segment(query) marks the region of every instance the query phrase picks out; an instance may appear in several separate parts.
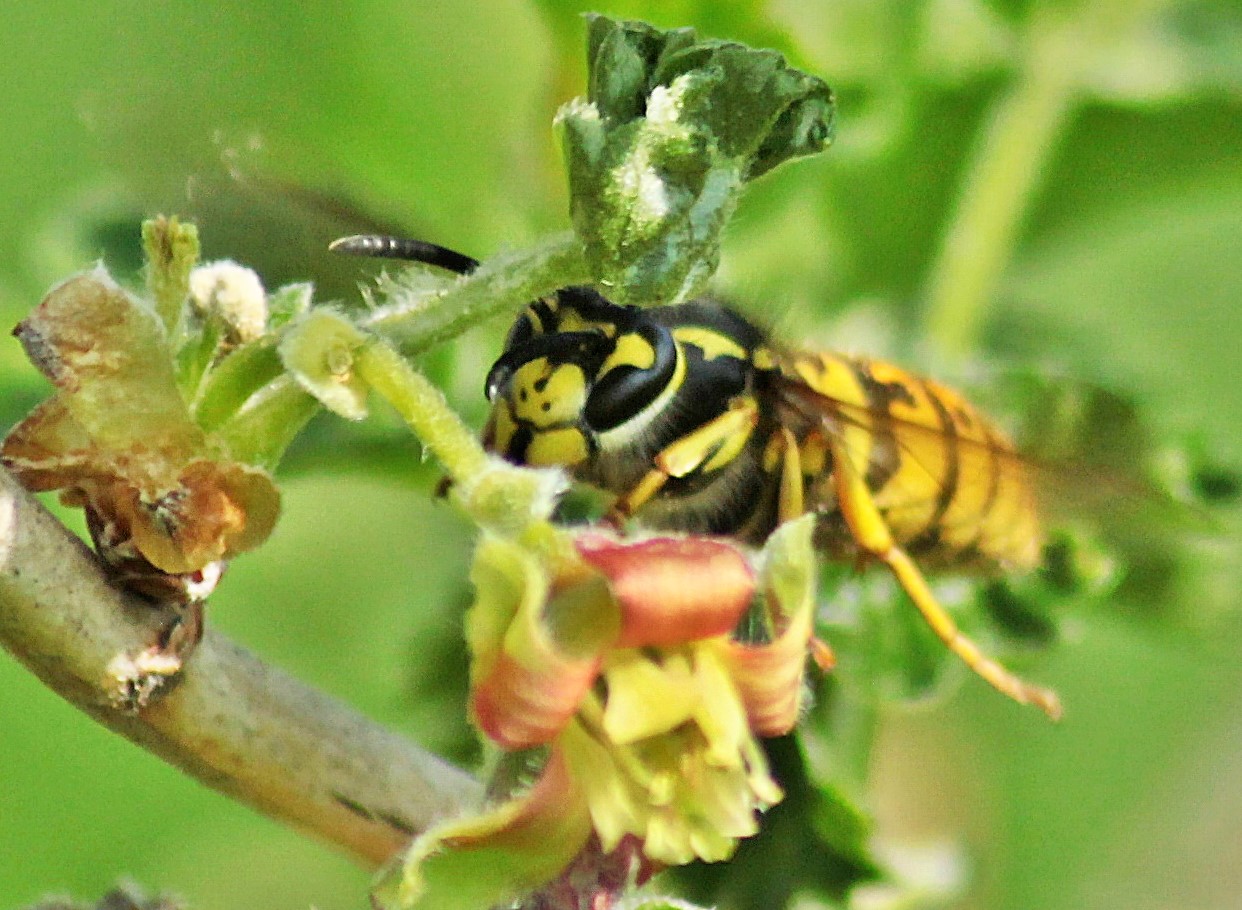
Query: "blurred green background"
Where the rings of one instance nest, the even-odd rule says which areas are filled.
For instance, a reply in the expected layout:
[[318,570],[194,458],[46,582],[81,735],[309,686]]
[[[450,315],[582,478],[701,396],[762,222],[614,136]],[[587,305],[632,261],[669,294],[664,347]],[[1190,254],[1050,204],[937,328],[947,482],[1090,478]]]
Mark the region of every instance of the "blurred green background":
[[[1196,434],[1227,463],[1242,462],[1242,15],[1233,2],[982,3],[975,0],[784,0],[726,3],[652,1],[596,4],[595,9],[777,48],[839,90],[838,144],[825,155],[767,176],[747,196],[729,234],[720,285],[787,337],[896,357],[913,366],[965,373],[922,328],[937,258],[999,99],[1022,81],[1072,69],[1076,82],[1049,123],[1019,120],[1009,137],[1043,168],[1014,241],[993,238],[1002,269],[972,361],[1060,372],[1124,389],[1141,405],[1159,439]],[[120,274],[137,267],[139,220],[158,211],[196,216],[210,257],[230,257],[257,267],[269,286],[310,277],[326,299],[354,299],[365,266],[330,259],[323,247],[332,236],[379,224],[483,256],[567,227],[565,191],[550,125],[556,106],[582,90],[582,6],[553,0],[156,3],[48,0],[0,11],[6,136],[0,138],[0,325],[14,325],[53,283],[102,256]],[[1061,645],[1023,671],[1060,689],[1068,716],[1058,727],[969,680],[947,698],[881,709],[864,803],[877,814],[876,842],[929,905],[993,910],[1235,908],[1242,890],[1242,672],[1236,513],[1223,516],[1208,560],[1184,573],[1161,620],[1120,604],[1067,617]],[[383,415],[361,427],[319,420],[287,464],[284,518],[266,548],[235,563],[209,610],[209,620],[278,665],[459,759],[473,751],[460,723],[461,617],[470,529],[428,493],[436,475],[408,438]],[[367,876],[343,857],[204,789],[70,709],[7,657],[0,657],[0,907],[17,907],[50,893],[95,899],[121,877],[181,895],[197,910],[365,907]],[[479,328],[427,362],[465,414],[481,419],[481,384],[505,326]],[[0,429],[16,421],[47,390],[12,340],[0,344]],[[1033,75],[1027,52],[1043,22],[1069,20],[1061,57]]]

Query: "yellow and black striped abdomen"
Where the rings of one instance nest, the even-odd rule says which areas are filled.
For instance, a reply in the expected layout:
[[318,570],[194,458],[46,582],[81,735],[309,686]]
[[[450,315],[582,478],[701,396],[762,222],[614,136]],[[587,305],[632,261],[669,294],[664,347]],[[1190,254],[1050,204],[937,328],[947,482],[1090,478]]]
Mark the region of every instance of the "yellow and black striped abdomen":
[[801,443],[808,490],[807,505],[825,512],[825,540],[848,545],[848,530],[835,506],[832,459],[822,453],[830,449],[848,458],[863,478],[896,543],[923,562],[945,564],[985,563],[1017,567],[1033,566],[1038,560],[1042,536],[1027,468],[1004,433],[956,391],[884,362],[827,353],[796,353],[781,357],[781,406],[787,409],[785,420]]

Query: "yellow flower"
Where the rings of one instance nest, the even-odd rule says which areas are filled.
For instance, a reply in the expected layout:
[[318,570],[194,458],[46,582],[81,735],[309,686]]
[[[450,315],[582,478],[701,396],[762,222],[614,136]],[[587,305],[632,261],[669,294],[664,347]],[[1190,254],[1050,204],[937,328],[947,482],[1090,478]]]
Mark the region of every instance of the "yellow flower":
[[[808,519],[780,528],[757,562],[729,541],[687,537],[623,541],[592,531],[555,531],[536,545],[493,536],[481,541],[474,563],[475,602],[466,622],[472,657],[471,713],[484,735],[515,757],[542,748],[543,767],[527,790],[504,794],[477,815],[447,822],[418,839],[399,870],[392,870],[376,894],[382,906],[396,908],[462,908],[500,903],[556,880],[554,888],[581,896],[620,890],[662,866],[728,859],[740,838],[756,833],[761,813],[782,798],[756,737],[785,733],[797,722],[811,621],[813,562]],[[738,629],[759,630],[756,641],[741,641]]]

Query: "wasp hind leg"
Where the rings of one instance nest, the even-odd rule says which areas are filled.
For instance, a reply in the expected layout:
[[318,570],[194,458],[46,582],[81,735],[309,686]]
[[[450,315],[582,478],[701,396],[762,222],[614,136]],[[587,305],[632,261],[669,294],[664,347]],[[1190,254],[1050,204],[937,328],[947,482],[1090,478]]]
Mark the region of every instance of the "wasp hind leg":
[[852,535],[863,550],[886,564],[936,634],[969,668],[999,691],[1022,704],[1034,704],[1053,720],[1060,719],[1062,708],[1058,696],[1051,690],[1027,683],[984,654],[975,642],[961,632],[954,620],[939,603],[919,568],[907,553],[897,545],[875,502],[862,474],[856,469],[840,444],[835,442],[832,446],[835,483],[839,506]]

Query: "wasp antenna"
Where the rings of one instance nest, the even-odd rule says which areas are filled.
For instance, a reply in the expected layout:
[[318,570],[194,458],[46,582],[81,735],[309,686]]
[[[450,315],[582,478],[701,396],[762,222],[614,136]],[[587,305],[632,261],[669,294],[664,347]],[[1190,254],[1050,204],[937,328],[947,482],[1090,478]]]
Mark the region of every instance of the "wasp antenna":
[[426,241],[382,235],[369,235],[365,234],[345,237],[333,241],[328,248],[331,252],[377,258],[385,258],[424,263],[463,275],[473,272],[479,265],[479,261],[469,256]]

